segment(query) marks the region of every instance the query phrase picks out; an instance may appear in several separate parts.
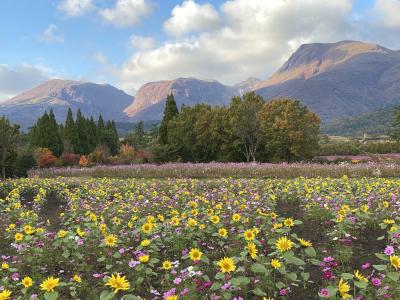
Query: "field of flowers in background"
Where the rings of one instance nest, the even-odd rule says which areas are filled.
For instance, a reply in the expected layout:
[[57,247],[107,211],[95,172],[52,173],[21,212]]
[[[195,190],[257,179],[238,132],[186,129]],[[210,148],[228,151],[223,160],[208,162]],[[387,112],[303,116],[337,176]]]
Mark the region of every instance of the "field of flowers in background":
[[321,299],[399,299],[400,291],[399,210],[400,180],[383,178],[344,178],[248,179],[87,179],[83,178],[25,179],[0,182],[0,299],[126,299]]

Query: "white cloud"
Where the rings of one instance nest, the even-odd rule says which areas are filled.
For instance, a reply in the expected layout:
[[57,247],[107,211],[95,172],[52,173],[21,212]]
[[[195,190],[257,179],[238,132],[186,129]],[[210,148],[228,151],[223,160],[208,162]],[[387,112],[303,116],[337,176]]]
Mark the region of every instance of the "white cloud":
[[143,50],[154,48],[156,45],[156,41],[151,37],[147,37],[135,35],[132,35],[129,42],[130,46],[134,49]]
[[400,27],[400,0],[376,0],[375,5],[375,9],[380,17],[383,24],[388,27]]
[[135,25],[140,21],[142,17],[146,16],[152,13],[154,8],[153,4],[147,0],[117,0],[117,1],[114,7],[100,10],[100,16],[107,22],[117,26],[123,27]]
[[118,69],[119,84],[120,88],[137,88],[145,82],[187,76],[191,76],[199,78],[215,78],[227,84],[235,83],[251,76],[265,78],[276,70],[301,43],[310,42],[331,42],[347,38],[350,30],[349,17],[351,13],[353,0],[276,0],[272,1],[258,0],[229,0],[221,7],[222,17],[226,22],[214,31],[201,33],[189,39],[168,41],[156,48],[136,52]]
[[58,27],[54,24],[50,24],[42,33],[40,36],[40,40],[49,43],[57,43],[64,42],[64,40],[63,36],[59,33],[58,32]]
[[49,79],[49,75],[48,74],[49,70],[45,67],[39,66],[34,66],[26,64],[18,65],[14,67],[4,64],[0,64],[0,102],[8,99]]
[[190,32],[194,32],[205,31],[215,29],[219,26],[220,22],[218,13],[211,4],[203,4],[201,5],[192,0],[188,0],[179,5],[175,6],[172,11],[172,17],[164,23],[164,28],[168,34],[175,36],[182,36]]
[[88,12],[89,11],[95,8],[94,3],[93,5],[92,0],[62,0],[57,7],[59,10],[63,12],[66,16],[71,17],[81,16]]

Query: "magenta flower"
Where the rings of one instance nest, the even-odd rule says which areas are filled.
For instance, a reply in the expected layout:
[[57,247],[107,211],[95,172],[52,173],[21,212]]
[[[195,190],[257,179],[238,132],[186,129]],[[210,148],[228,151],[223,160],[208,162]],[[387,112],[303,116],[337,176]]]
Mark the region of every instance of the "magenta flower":
[[329,256],[328,257],[324,257],[323,261],[324,259],[324,262],[333,262],[335,259],[333,257]]
[[367,263],[365,263],[360,267],[364,270],[367,269],[371,266],[370,262],[365,262]]
[[371,281],[372,285],[376,286],[380,286],[381,284],[381,280],[378,278],[372,278]]
[[288,294],[288,290],[286,289],[281,289],[279,292],[280,295],[282,296],[286,296]]

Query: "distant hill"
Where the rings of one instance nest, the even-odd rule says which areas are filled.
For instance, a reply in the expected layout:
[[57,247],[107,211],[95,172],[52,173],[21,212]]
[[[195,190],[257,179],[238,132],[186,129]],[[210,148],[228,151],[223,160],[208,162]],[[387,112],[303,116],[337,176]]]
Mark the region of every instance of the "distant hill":
[[133,97],[110,85],[97,84],[93,83],[54,79],[46,82],[7,101],[0,103],[0,115],[7,115],[11,121],[19,124],[25,129],[34,124],[39,116],[40,116],[47,110],[53,109],[56,117],[59,122],[64,121],[68,108],[71,108],[74,112],[79,108],[85,116],[92,116],[96,118],[101,113],[104,119],[125,120],[127,116],[123,113],[123,109],[131,103]]
[[161,120],[165,106],[165,102],[168,95],[172,92],[179,108],[183,105],[192,106],[199,103],[206,103],[212,105],[221,105],[228,104],[233,96],[237,94],[237,89],[222,84],[214,80],[208,81],[191,78],[179,78],[174,80],[147,83],[140,88],[135,96],[134,100],[124,111],[129,118],[134,121],[143,120]]
[[326,122],[353,116],[381,109],[385,107],[400,103],[400,52],[391,50],[378,45],[352,41],[343,41],[338,43],[326,44],[303,44],[273,76],[257,85],[256,92],[266,99],[281,97],[289,97],[296,98],[320,115],[321,119]]
[[344,136],[357,137],[361,138],[364,133],[373,134],[388,134],[389,130],[391,126],[392,115],[392,111],[391,107],[386,109],[380,110],[345,119],[334,121],[330,123],[322,124],[321,129],[321,134]]

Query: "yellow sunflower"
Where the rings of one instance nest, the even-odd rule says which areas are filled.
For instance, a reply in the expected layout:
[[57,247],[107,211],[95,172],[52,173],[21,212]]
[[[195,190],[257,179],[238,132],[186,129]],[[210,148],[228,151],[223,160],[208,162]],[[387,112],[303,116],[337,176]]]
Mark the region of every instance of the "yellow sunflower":
[[271,261],[271,265],[274,269],[278,269],[282,266],[281,262],[277,259],[272,259]]
[[220,228],[218,231],[219,236],[224,237],[228,236],[227,235],[227,230],[224,228]]
[[255,236],[254,231],[249,229],[247,230],[243,233],[243,235],[245,238],[245,240],[250,241],[254,240]]
[[127,281],[125,276],[121,277],[119,273],[115,277],[114,273],[107,281],[105,285],[108,286],[109,286],[114,289],[114,294],[119,293],[117,292],[121,290],[123,291],[128,290],[130,287],[130,283]]
[[348,292],[350,291],[350,287],[348,283],[343,281],[343,279],[341,278],[338,285],[338,290],[341,297],[341,298],[346,299],[351,298],[351,296]]
[[43,290],[47,292],[54,292],[54,288],[58,286],[59,284],[59,278],[55,278],[52,276],[50,277],[49,277],[40,284],[41,291],[42,290]]
[[392,267],[396,269],[397,271],[400,267],[400,257],[395,255],[391,255],[390,258],[390,260]]
[[0,300],[5,300],[9,299],[12,293],[10,290],[5,289],[5,291],[4,289],[1,293],[0,291]]
[[282,237],[275,243],[276,247],[280,252],[284,252],[291,249],[293,246],[293,242],[289,239],[286,238],[288,237]]
[[196,248],[192,248],[189,253],[189,256],[191,260],[196,261],[200,260],[203,253],[198,249]]
[[229,273],[235,271],[236,267],[236,266],[232,258],[224,257],[224,258],[218,261],[218,266],[220,267],[220,271],[223,273]]
[[21,281],[22,285],[26,288],[28,288],[33,285],[33,280],[28,276],[26,277],[24,277]]
[[107,236],[104,240],[105,245],[112,247],[114,247],[115,246],[117,241],[117,237],[115,235],[111,234]]
[[247,245],[246,250],[247,250],[249,254],[252,259],[256,259],[257,257],[258,250],[257,250],[256,246],[253,242],[249,242]]
[[172,267],[172,262],[168,260],[167,260],[163,262],[162,265],[162,269],[166,270],[170,270]]

